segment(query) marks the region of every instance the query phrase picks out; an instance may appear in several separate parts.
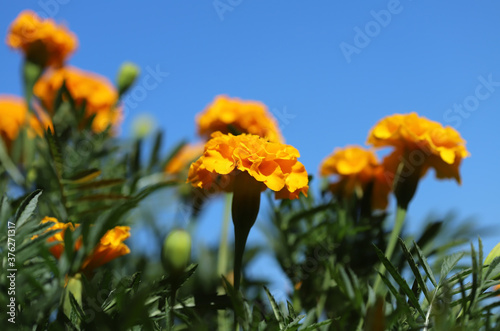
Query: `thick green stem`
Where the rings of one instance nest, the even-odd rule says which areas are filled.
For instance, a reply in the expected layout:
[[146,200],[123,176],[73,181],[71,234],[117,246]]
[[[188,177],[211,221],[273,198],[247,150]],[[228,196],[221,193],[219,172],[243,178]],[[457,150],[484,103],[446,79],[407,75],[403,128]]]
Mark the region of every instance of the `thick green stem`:
[[242,270],[242,260],[249,232],[257,217],[260,205],[261,183],[257,181],[246,172],[240,172],[235,176],[234,189],[232,204],[232,215],[234,227],[235,239],[234,270],[234,287],[237,292],[240,286],[240,281]]
[[[396,217],[395,223],[390,237],[389,242],[386,248],[385,255],[388,260],[390,260],[394,251],[398,238],[401,233],[405,218],[406,214],[406,209],[398,206],[397,208]],[[380,274],[384,274],[386,270],[385,266],[382,263],[379,268],[379,275],[378,275],[375,283],[374,288],[376,294],[382,280]],[[385,293],[385,291],[382,292]]]

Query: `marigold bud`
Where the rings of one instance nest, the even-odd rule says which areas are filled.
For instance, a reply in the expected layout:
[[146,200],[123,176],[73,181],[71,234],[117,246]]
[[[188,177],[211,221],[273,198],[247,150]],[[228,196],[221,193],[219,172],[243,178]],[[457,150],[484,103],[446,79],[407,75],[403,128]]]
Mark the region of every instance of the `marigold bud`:
[[124,94],[133,84],[140,73],[140,68],[133,63],[129,62],[124,62],[120,68],[117,78],[117,82],[118,90],[120,95]]
[[183,272],[189,263],[191,251],[191,236],[187,231],[180,229],[176,229],[171,232],[164,241],[162,253],[162,262],[165,269],[170,276],[177,276]]

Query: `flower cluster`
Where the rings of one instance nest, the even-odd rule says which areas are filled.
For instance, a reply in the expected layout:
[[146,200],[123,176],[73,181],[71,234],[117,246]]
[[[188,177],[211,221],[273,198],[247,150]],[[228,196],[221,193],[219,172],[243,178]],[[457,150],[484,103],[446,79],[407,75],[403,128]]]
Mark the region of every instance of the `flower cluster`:
[[92,130],[97,133],[104,131],[110,126],[114,127],[121,121],[121,109],[117,107],[118,97],[118,93],[111,83],[104,77],[72,67],[65,67],[55,70],[48,70],[35,84],[33,92],[41,101],[44,107],[50,112],[54,112],[53,106],[59,90],[64,83],[71,96],[75,102],[77,108],[85,106],[85,115],[87,119],[95,115],[92,124]]
[[188,180],[194,186],[202,188],[220,190],[232,192],[233,188],[231,175],[238,171],[246,172],[261,184],[263,191],[266,187],[276,192],[275,196],[280,199],[285,198],[293,199],[298,198],[300,192],[306,195],[308,191],[308,177],[305,168],[297,159],[300,155],[295,147],[275,142],[270,142],[256,135],[242,134],[237,136],[215,132],[205,146],[204,154],[189,168]]
[[197,116],[198,133],[202,136],[208,137],[213,133],[219,131],[223,133],[230,133],[234,134],[247,133],[257,135],[273,142],[285,142],[279,129],[277,122],[269,112],[263,103],[255,101],[244,101],[237,98],[231,98],[222,95],[217,97],[204,111]]
[[62,66],[64,62],[75,50],[78,44],[76,36],[64,27],[56,24],[53,20],[49,19],[44,20],[39,17],[33,11],[27,10],[21,13],[11,25],[9,29],[9,33],[6,41],[8,45],[14,49],[19,49],[23,51],[27,59],[42,66]]

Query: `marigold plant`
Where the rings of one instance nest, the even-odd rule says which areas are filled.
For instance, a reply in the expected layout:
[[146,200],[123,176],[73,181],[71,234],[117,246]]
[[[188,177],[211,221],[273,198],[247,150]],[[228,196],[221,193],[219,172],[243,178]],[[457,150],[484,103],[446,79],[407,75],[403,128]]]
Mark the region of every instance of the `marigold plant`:
[[236,98],[230,98],[221,94],[202,112],[198,114],[196,119],[198,127],[198,133],[202,136],[209,137],[212,133],[217,132],[237,134],[244,133],[254,134],[275,142],[284,142],[277,121],[267,109],[263,103],[255,101],[247,101]]
[[20,49],[28,60],[43,66],[61,66],[70,55],[76,50],[78,42],[75,35],[62,25],[58,25],[51,19],[42,19],[34,12],[30,10],[26,10],[21,13],[10,26],[6,41],[9,46],[14,49]]
[[[97,133],[102,132],[110,126],[114,128],[121,122],[121,108],[117,107],[118,97],[118,93],[108,79],[99,75],[72,67],[65,67],[55,70],[50,70],[43,75],[35,84],[33,92],[39,98],[43,105],[50,113],[54,113],[54,102],[64,82],[67,89],[75,103],[77,108],[85,106],[85,114],[87,119],[95,115],[92,124],[92,130]],[[80,124],[85,126],[85,122]]]

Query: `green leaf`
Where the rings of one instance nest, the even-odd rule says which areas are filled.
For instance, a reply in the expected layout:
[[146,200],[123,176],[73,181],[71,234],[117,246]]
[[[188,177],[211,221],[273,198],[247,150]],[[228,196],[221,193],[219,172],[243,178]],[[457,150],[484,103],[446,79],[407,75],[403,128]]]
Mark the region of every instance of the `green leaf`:
[[78,190],[97,189],[99,188],[110,187],[118,185],[124,183],[125,180],[120,178],[116,178],[118,179],[107,179],[103,180],[95,181],[88,183],[82,184],[78,186]]
[[94,169],[90,169],[82,171],[78,173],[67,178],[62,179],[62,182],[66,184],[82,184],[90,182],[101,174],[101,171],[98,169],[92,168]]
[[440,277],[439,284],[442,284],[444,280],[452,269],[454,268],[459,261],[463,257],[465,253],[461,252],[457,253],[455,253],[445,258],[445,259],[441,267],[441,272]]
[[264,286],[264,289],[269,300],[275,316],[279,324],[280,330],[284,330],[285,326],[285,319],[281,311],[280,311],[279,307],[274,298],[266,286]]
[[409,265],[416,280],[420,288],[424,294],[428,302],[431,302],[431,298],[428,291],[427,286],[426,286],[419,269],[414,260],[408,248],[404,242],[401,238],[398,238],[400,246],[401,246],[403,253],[404,256]]
[[20,229],[29,219],[33,214],[37,206],[39,198],[43,191],[39,189],[40,190],[36,190],[26,197],[21,204],[21,205],[17,211],[15,216],[17,229]]
[[422,251],[417,243],[413,242],[417,255],[422,266],[426,274],[434,286],[435,287],[437,287],[437,283],[431,268],[428,263]]
[[496,257],[488,263],[488,268],[485,274],[484,273],[484,278],[485,280],[492,279],[497,279],[500,275],[500,256],[498,256]]
[[309,331],[318,330],[320,327],[330,325],[332,322],[332,320],[327,320],[317,323],[315,323],[306,327],[302,329],[299,330],[303,331]]
[[159,154],[161,147],[163,136],[163,135],[162,131],[158,131],[155,136],[154,144],[153,147],[148,168],[150,171],[158,162],[159,158]]
[[385,256],[383,252],[374,245],[377,254],[379,258],[393,278],[407,296],[412,305],[417,309],[422,316],[426,316],[425,315],[415,295],[406,282],[398,272],[394,266]]
[[59,179],[62,178],[63,172],[63,160],[60,145],[56,135],[55,130],[53,133],[50,127],[48,127],[45,133],[45,136],[49,146],[49,150],[51,155],[56,175]]

